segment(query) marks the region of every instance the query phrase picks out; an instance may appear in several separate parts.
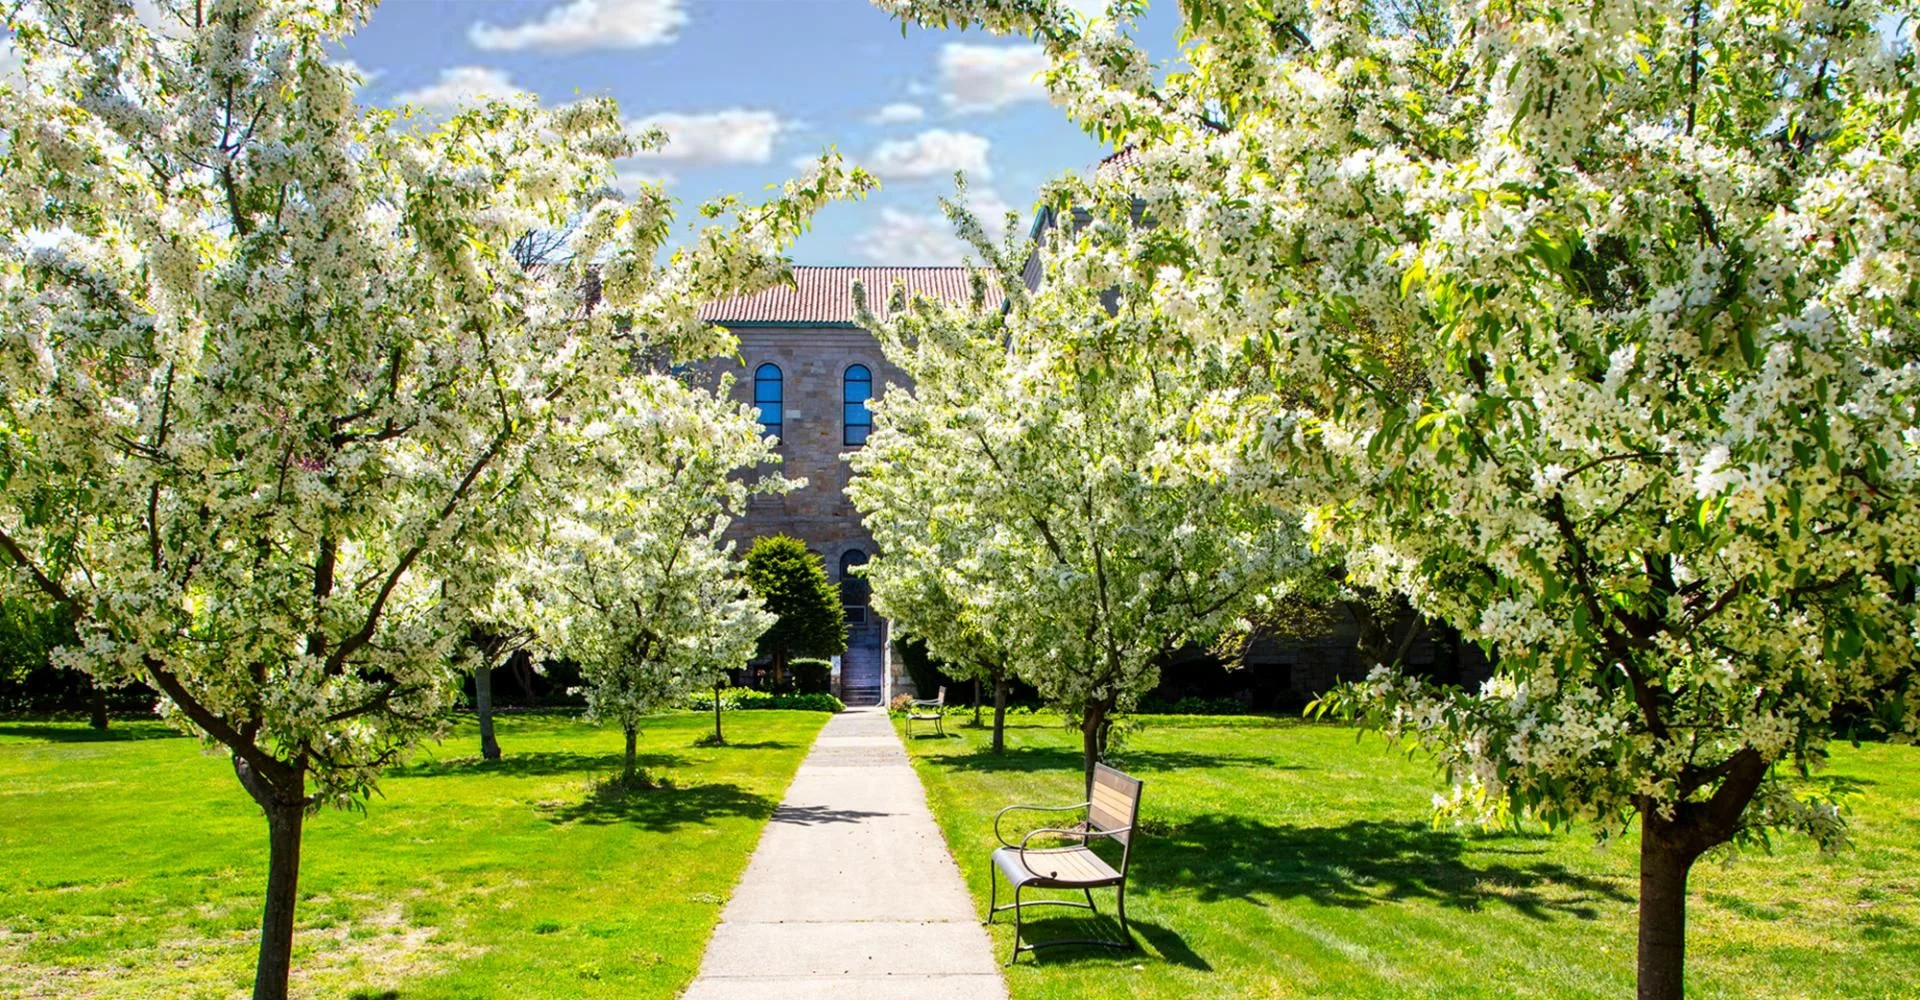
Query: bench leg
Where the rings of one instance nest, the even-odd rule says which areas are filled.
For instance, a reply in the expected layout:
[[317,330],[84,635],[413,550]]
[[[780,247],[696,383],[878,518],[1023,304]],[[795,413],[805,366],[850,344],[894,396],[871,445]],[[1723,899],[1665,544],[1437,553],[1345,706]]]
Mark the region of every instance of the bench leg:
[[1016,924],[1014,942],[1007,965],[1011,966],[1015,964],[1022,949],[1021,942],[1023,927],[1023,911],[1021,907],[1021,894],[1024,887],[1016,885],[1014,889],[1014,908]]
[[983,924],[991,924],[997,909],[997,866],[989,864],[990,898],[989,908]]
[[1086,900],[1086,905],[1089,910],[1098,915],[1097,907],[1091,892],[1091,888],[1083,889]]
[[1119,923],[1122,936],[1125,940],[1128,947],[1136,947],[1127,923],[1126,913],[1124,904],[1126,885],[1124,880],[1119,883],[1117,890],[1117,904]]

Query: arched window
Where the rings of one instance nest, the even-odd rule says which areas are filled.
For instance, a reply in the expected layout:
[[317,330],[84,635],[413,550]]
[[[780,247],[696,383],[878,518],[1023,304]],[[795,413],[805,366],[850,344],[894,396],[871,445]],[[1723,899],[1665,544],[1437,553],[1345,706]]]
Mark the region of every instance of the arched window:
[[840,582],[843,604],[852,607],[863,607],[868,603],[869,585],[865,577],[852,572],[858,567],[866,564],[869,558],[866,553],[858,549],[850,549],[842,554],[839,561]]
[[759,365],[754,374],[754,402],[764,434],[778,439],[782,434],[783,420],[783,377],[779,366],[770,363]]
[[844,428],[843,444],[847,446],[859,446],[865,443],[871,430],[871,415],[867,404],[872,396],[872,377],[869,369],[864,365],[854,364],[847,369],[844,378],[843,410]]

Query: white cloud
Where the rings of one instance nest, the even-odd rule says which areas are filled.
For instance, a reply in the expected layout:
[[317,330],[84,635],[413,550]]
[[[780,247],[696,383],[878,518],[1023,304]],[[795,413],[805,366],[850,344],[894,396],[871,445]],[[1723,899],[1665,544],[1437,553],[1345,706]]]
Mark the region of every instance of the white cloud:
[[773,111],[735,108],[705,113],[661,113],[630,122],[629,128],[637,134],[656,127],[666,133],[668,141],[664,148],[640,154],[647,159],[687,163],[716,164],[765,163],[771,159],[774,145],[780,134],[792,126]]
[[485,99],[509,98],[521,93],[504,71],[488,67],[472,66],[459,66],[442,69],[436,82],[394,95],[394,104],[415,104],[430,113],[439,114],[451,113],[466,105]]
[[635,197],[643,185],[656,185],[664,188],[673,185],[679,178],[670,172],[653,171],[641,169],[621,169],[616,171],[614,183],[617,189],[629,197]]
[[[886,206],[874,224],[854,237],[853,244],[856,251],[873,262],[892,265],[953,265],[974,254],[971,248],[954,235],[952,226],[942,212],[916,213]],[[990,188],[970,191],[967,203],[990,234],[998,236],[1009,205]]]
[[572,52],[593,49],[634,49],[675,42],[678,30],[688,22],[682,0],[571,0],[547,9],[542,18],[504,27],[478,21],[469,28],[469,40],[479,49],[513,51],[531,49],[553,52]]
[[974,180],[985,180],[991,177],[987,156],[990,146],[989,140],[977,134],[932,128],[911,138],[881,142],[861,164],[883,179],[920,179],[951,174],[957,171],[964,171]]
[[925,111],[919,104],[908,102],[893,102],[882,107],[866,118],[868,124],[881,125],[921,121],[925,116]]
[[1045,52],[1037,45],[975,45],[949,42],[943,47],[939,59],[940,88],[943,100],[949,109],[957,113],[974,113],[990,111],[1021,101],[1044,100],[1046,95],[1038,77],[1049,66]]

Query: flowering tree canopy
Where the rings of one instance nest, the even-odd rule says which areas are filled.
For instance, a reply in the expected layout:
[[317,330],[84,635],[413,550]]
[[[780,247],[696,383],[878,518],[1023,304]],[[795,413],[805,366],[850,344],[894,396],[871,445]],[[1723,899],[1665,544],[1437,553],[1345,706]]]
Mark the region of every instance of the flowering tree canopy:
[[1890,730],[1911,736],[1920,720],[1914,673],[1914,568],[1920,561],[1920,373],[1914,238],[1920,228],[1914,3],[1777,4],[1756,0],[1609,0],[1575,7],[1525,0],[1479,2],[1183,3],[1183,67],[1161,74],[1124,29],[1139,3],[1121,2],[1090,23],[1042,0],[885,0],[881,6],[924,24],[967,22],[1040,39],[1052,58],[1049,91],[1085,127],[1133,150],[1105,177],[1057,184],[1053,204],[1086,206],[1094,220],[1055,268],[1117,289],[1119,312],[1163,315],[1182,338],[1232,346],[1271,382],[1265,399],[1203,415],[1215,441],[1187,458],[1198,466],[1238,465],[1240,478],[1314,512],[1309,525],[1362,582],[1392,588],[1496,651],[1503,678],[1477,694],[1431,691],[1384,672],[1347,707],[1438,752],[1462,783],[1447,809],[1515,810],[1617,830],[1637,815],[1642,828],[1641,995],[1676,998],[1681,988],[1685,882],[1692,860],[1712,846],[1790,826],[1832,844],[1843,830],[1832,806],[1789,795],[1775,764],[1816,764],[1839,708],[1879,702]]
[[[890,393],[869,405],[885,414],[878,422],[887,432],[873,436],[850,460],[857,473],[848,492],[860,509],[880,553],[865,567],[875,608],[890,619],[900,637],[920,640],[950,677],[991,681],[996,699],[992,749],[1003,751],[1005,702],[1017,659],[1008,626],[997,614],[1018,599],[992,571],[993,553],[978,542],[987,535],[991,484],[994,475],[958,413],[974,397],[967,395],[987,370],[971,368],[965,352],[919,352],[906,351],[917,364],[915,392]],[[956,347],[985,347],[977,341],[958,341]],[[1001,360],[995,351],[986,359],[997,365]]]
[[879,571],[876,584],[917,612],[915,594],[964,595],[965,615],[952,625],[903,621],[903,630],[941,643],[934,651],[962,657],[989,626],[993,645],[1012,654],[1021,676],[1080,726],[1088,781],[1113,721],[1157,683],[1159,663],[1170,653],[1229,628],[1306,556],[1297,532],[1267,501],[1181,461],[1192,441],[1196,406],[1233,395],[1236,378],[1215,346],[1168,351],[1162,316],[1103,309],[1100,284],[1051,276],[1047,294],[1028,297],[1022,277],[1027,254],[1018,242],[996,250],[956,200],[946,207],[978,249],[997,265],[977,280],[998,282],[1007,295],[1007,310],[918,300],[897,304],[889,321],[866,315],[891,360],[914,379],[914,393],[890,393],[875,405],[875,432],[853,460],[857,475],[848,493],[872,525],[887,559],[899,559],[908,572]]
[[[369,14],[371,3],[249,0],[157,4],[164,30],[150,30],[124,1],[55,0],[18,7],[9,21],[23,64],[0,109],[0,539],[8,582],[75,609],[84,642],[73,662],[107,682],[139,677],[160,690],[168,717],[230,751],[241,782],[268,814],[273,850],[257,995],[284,996],[302,813],[365,795],[381,769],[434,727],[452,689],[449,656],[483,573],[469,556],[517,543],[511,518],[524,492],[560,470],[548,435],[608,406],[642,345],[695,357],[725,347],[725,335],[697,322],[701,299],[764,286],[785,273],[780,252],[818,204],[866,184],[831,161],[763,206],[709,226],[663,265],[656,260],[673,221],[668,198],[653,188],[627,204],[611,198],[612,160],[636,148],[610,101],[588,101],[547,112],[525,100],[468,109],[429,129],[391,112],[355,107],[353,71],[328,61],[327,50]],[[533,274],[511,260],[514,239],[578,220],[570,262]],[[598,308],[582,290],[593,261],[601,264]]]
[[729,400],[724,385],[717,393],[694,388],[669,375],[653,375],[632,384],[628,418],[587,424],[584,460],[602,469],[606,489],[573,496],[553,519],[540,571],[551,614],[557,621],[553,648],[579,663],[590,718],[619,725],[625,736],[625,780],[634,778],[635,740],[642,717],[677,696],[714,685],[726,669],[744,664],[774,619],[748,591],[723,534],[752,491],[785,489],[792,483],[774,476],[748,482],[745,472],[778,458],[750,410]]

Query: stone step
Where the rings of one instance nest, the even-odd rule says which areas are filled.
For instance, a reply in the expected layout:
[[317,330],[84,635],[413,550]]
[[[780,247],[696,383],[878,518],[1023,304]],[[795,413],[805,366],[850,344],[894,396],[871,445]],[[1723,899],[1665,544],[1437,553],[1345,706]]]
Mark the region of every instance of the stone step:
[[878,685],[868,685],[866,686],[843,686],[842,701],[850,706],[869,706],[879,704],[883,689]]

